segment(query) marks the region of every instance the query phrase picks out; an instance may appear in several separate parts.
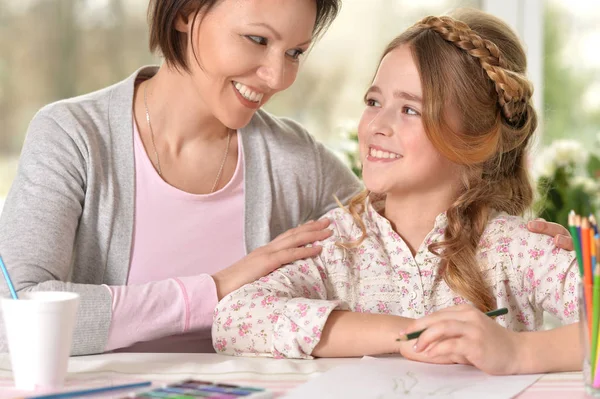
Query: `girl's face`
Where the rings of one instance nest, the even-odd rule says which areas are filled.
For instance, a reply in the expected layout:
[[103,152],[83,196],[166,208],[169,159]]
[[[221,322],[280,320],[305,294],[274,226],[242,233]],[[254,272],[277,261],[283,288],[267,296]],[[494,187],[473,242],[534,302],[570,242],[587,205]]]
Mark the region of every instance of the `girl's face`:
[[[188,34],[187,55],[193,82],[201,99],[209,111],[226,126],[233,129],[245,126],[258,108],[264,104],[276,93],[286,89],[295,81],[301,56],[309,47],[316,18],[316,4],[314,0],[222,0],[206,14],[199,14],[194,27],[194,36],[190,38],[193,14],[188,19],[182,18],[176,24],[177,29]],[[197,61],[192,48],[192,40],[196,55]]]
[[460,179],[460,167],[442,156],[434,147],[426,135],[422,119],[422,91],[420,77],[409,46],[403,45],[388,53],[382,60],[372,85],[365,95],[366,108],[359,123],[358,133],[360,154],[363,165],[363,177],[366,188],[375,193],[400,194],[433,194],[441,190],[446,191],[451,183],[455,188]]

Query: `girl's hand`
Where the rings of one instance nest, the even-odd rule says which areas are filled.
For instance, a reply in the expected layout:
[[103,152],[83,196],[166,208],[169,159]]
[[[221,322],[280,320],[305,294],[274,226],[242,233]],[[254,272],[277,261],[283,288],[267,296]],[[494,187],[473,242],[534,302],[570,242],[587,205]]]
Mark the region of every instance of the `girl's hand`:
[[281,234],[268,244],[255,250],[236,263],[212,275],[217,289],[217,296],[219,300],[231,292],[268,274],[280,267],[300,259],[310,258],[319,254],[323,250],[321,246],[304,247],[306,245],[317,241],[321,241],[331,236],[333,232],[328,227],[331,221],[327,218],[306,223]]
[[560,248],[571,251],[573,250],[573,242],[569,232],[565,227],[557,223],[548,222],[543,219],[539,218],[528,222],[527,227],[531,232],[543,234],[554,237],[554,244]]
[[519,355],[522,351],[520,347],[521,343],[516,332],[511,331],[497,324],[494,320],[470,305],[460,305],[439,311],[414,321],[406,331],[408,333],[426,329],[417,340],[403,342],[400,349],[401,354],[408,359],[432,363],[449,363],[470,364],[489,374],[502,375],[514,374],[519,372]]

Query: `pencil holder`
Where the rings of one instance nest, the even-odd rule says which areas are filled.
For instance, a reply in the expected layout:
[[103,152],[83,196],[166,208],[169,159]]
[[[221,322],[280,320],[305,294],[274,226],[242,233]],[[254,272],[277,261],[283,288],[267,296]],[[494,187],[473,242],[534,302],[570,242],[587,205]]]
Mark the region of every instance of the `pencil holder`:
[[600,353],[598,324],[599,326],[598,313],[599,309],[593,306],[593,296],[600,294],[600,286],[593,289],[590,284],[581,283],[579,286],[579,311],[581,340],[583,349],[583,372],[585,387],[587,394],[593,397],[600,397],[600,365],[598,361],[598,356]]

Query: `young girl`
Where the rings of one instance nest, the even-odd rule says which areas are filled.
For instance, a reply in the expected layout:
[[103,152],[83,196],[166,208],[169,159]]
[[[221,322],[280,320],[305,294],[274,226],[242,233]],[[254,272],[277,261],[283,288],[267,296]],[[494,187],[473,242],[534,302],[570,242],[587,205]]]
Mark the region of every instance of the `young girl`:
[[[582,362],[577,323],[541,332],[543,310],[550,312],[567,324],[578,321],[576,286],[580,280],[573,253],[555,248],[550,237],[530,233],[520,215],[532,204],[532,189],[525,164],[526,148],[536,126],[536,115],[531,103],[532,88],[525,76],[526,56],[515,34],[500,20],[482,12],[467,9],[449,17],[427,17],[389,43],[365,98],[366,108],[359,125],[360,150],[366,191],[351,200],[348,207],[327,213],[334,235],[322,242],[321,256],[292,263],[226,296],[217,307],[212,331],[214,346],[219,353],[299,358],[358,356],[398,352],[411,359],[440,363],[466,363],[493,374],[532,373],[579,369]],[[398,343],[398,336],[427,328],[416,342]],[[482,313],[503,306],[510,312],[493,320]]]

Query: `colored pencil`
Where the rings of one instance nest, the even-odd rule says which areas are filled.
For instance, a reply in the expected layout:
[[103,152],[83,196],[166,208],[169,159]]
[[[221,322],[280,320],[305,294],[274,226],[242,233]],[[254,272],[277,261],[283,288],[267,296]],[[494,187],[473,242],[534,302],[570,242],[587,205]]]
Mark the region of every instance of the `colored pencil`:
[[21,399],[58,399],[71,398],[75,397],[93,395],[113,391],[120,390],[133,389],[152,385],[150,381],[128,384],[111,386],[89,389],[74,391],[70,391],[59,393],[35,396],[26,397]]
[[580,276],[583,277],[584,268],[581,250],[581,245],[576,225],[576,213],[572,209],[568,216],[568,224],[571,235],[573,240],[573,244],[576,255],[580,273]]
[[[404,335],[399,338],[396,339],[396,341],[407,341],[418,338],[425,330],[424,328],[423,330],[421,330]],[[487,315],[485,316],[494,317],[504,315],[508,313],[508,309],[506,308],[500,308],[495,310],[484,313]]]
[[18,299],[18,296],[14,287],[11,279],[8,273],[8,271],[3,261],[1,255],[0,257],[0,269],[1,269],[9,289],[12,298],[14,299]]
[[590,228],[590,248],[591,268],[592,276],[594,276],[594,274],[597,256],[597,247],[595,243],[595,234],[593,228]]
[[581,223],[582,252],[584,264],[584,292],[585,300],[590,310],[587,315],[588,317],[588,323],[590,338],[593,336],[592,331],[593,324],[592,322],[593,306],[592,302],[593,292],[593,279],[591,261],[590,224],[588,218],[582,218]]
[[[592,375],[595,375],[596,363],[597,356],[598,336],[598,330],[600,319],[600,270],[597,266],[595,269],[593,284],[593,290],[592,311],[587,313],[592,313],[592,331],[591,352],[590,365],[592,369]],[[595,242],[593,246],[595,248]]]
[[592,282],[591,263],[591,254],[590,231],[590,224],[588,218],[582,218],[581,225],[582,254],[583,258],[584,268],[584,281],[589,284],[593,283]]
[[595,244],[595,238],[598,234],[598,228],[597,224],[596,219],[594,215],[590,215],[589,218],[591,226],[590,233],[591,233],[592,251],[592,258],[591,262],[592,268],[592,273],[594,273],[596,265],[596,260],[598,256],[598,248]]
[[[593,380],[593,387],[598,388],[600,388],[600,359],[598,359],[598,358],[600,354],[600,332],[599,330],[598,344],[596,347],[596,359],[592,358],[590,358],[590,366],[591,366],[593,370],[595,364],[595,369],[593,374],[592,372]],[[592,352],[593,354],[593,349]]]

